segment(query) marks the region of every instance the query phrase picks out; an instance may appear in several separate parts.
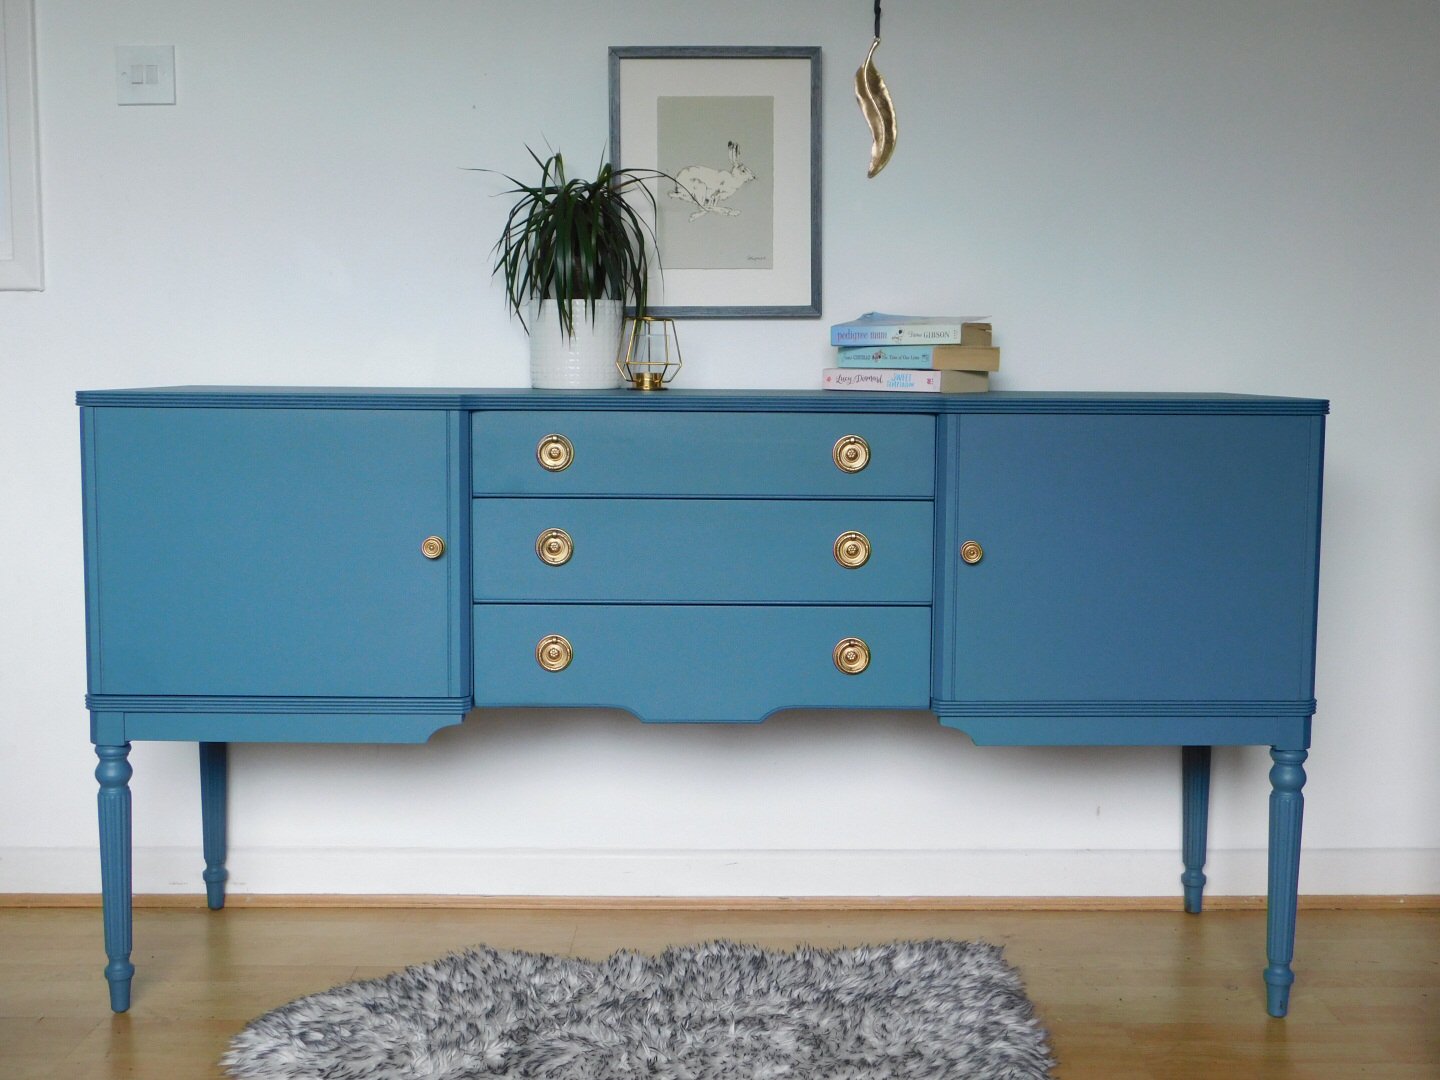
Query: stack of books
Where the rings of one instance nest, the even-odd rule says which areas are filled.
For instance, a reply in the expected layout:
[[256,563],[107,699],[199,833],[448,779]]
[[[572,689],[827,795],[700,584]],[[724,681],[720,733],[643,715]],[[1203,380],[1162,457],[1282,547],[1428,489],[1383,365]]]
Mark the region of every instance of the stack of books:
[[992,344],[992,327],[986,316],[915,316],[869,313],[857,319],[831,326],[831,344],[837,348],[836,366],[823,369],[824,389],[918,392],[986,392],[990,372],[999,370],[1000,350]]

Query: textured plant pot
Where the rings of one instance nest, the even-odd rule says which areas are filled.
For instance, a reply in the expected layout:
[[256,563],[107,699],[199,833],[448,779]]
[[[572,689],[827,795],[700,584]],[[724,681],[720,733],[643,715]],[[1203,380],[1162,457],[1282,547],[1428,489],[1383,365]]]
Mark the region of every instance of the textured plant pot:
[[620,300],[601,300],[594,303],[593,320],[583,301],[572,302],[574,336],[566,336],[561,328],[553,300],[531,303],[528,315],[532,387],[548,389],[600,389],[618,387],[621,381],[615,363],[623,323],[623,306]]

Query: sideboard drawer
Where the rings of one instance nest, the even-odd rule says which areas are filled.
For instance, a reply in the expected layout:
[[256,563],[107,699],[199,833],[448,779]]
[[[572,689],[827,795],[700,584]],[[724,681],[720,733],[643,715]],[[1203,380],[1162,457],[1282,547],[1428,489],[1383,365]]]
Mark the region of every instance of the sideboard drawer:
[[[619,707],[649,721],[757,721],[782,708],[928,708],[931,616],[929,607],[817,607],[558,605],[475,605],[475,688],[477,705]],[[863,640],[869,651],[869,665],[855,675],[839,671],[833,654],[839,642],[851,638]],[[537,659],[537,646],[551,634],[565,638],[571,658],[562,670],[547,670]]]
[[483,601],[689,602],[694,603],[930,603],[933,554],[933,505],[930,501],[727,499],[478,498],[473,500],[474,600]]
[[[501,411],[473,415],[474,492],[479,495],[722,495],[881,498],[931,498],[935,488],[935,422],[933,416],[892,414],[667,412],[639,411]],[[864,440],[857,459],[840,468],[835,456],[837,443],[850,435]],[[551,458],[540,446],[552,434],[564,440]]]

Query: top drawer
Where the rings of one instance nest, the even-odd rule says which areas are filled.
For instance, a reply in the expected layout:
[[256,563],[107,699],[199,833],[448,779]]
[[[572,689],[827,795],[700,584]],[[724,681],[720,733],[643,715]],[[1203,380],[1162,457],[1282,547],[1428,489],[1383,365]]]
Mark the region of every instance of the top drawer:
[[[935,483],[935,420],[929,415],[862,414],[654,412],[533,411],[476,412],[473,416],[473,492],[482,495],[709,495],[908,498],[933,498]],[[541,465],[542,443],[551,435],[564,437],[558,448],[553,441],[543,452],[552,468]],[[851,435],[861,443],[837,444]],[[837,464],[838,453],[850,468]]]

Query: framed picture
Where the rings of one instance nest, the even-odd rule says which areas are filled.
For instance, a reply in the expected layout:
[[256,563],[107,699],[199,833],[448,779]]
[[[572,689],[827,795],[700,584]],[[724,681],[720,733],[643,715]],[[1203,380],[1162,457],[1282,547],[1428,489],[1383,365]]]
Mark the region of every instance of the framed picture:
[[671,178],[655,181],[656,212],[637,206],[653,229],[659,272],[652,274],[650,314],[676,318],[819,318],[821,308],[820,47],[611,47],[609,54],[611,163],[617,168],[655,169]]
[[43,288],[41,247],[37,128],[35,84],[33,0],[0,0],[0,290],[38,290]]

